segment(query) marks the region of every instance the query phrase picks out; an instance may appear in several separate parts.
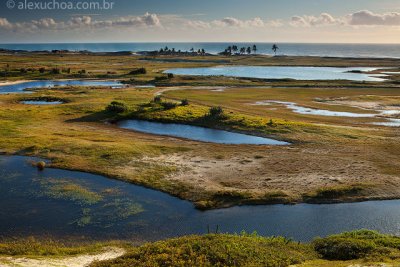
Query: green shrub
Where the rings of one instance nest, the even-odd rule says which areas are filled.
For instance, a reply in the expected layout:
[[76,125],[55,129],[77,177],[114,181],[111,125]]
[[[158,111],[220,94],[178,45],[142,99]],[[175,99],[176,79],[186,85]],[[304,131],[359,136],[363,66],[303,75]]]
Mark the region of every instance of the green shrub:
[[203,236],[188,236],[144,245],[121,257],[114,260],[96,263],[91,266],[100,267],[134,267],[149,266],[155,267],[196,266],[206,267],[245,266],[284,267],[296,264],[300,264],[307,260],[316,258],[315,253],[310,246],[305,245],[282,238],[266,238],[248,234],[236,235],[211,234]]
[[369,255],[388,256],[394,251],[396,252],[395,258],[399,256],[400,242],[400,237],[391,236],[378,233],[378,232],[367,230],[358,230],[360,231],[346,232],[341,234],[329,236],[330,237],[316,239],[313,243],[315,250],[325,258],[333,260],[347,260],[364,258]]
[[143,68],[138,68],[133,70],[130,72],[128,73],[131,75],[135,75],[146,74],[147,72],[147,70],[146,69],[142,67]]
[[174,78],[174,75],[172,73],[168,73],[167,75],[168,79],[170,79]]
[[120,102],[116,101],[113,101],[106,107],[106,111],[109,112],[118,113],[122,113],[128,111],[128,108],[125,103]]
[[154,103],[161,103],[162,101],[162,99],[160,95],[158,95],[154,97],[153,100]]
[[317,191],[311,194],[306,195],[306,198],[317,199],[334,199],[342,197],[349,197],[354,196],[362,192],[365,188],[365,186],[361,185],[351,185],[349,186],[344,186],[330,187],[318,189]]
[[189,103],[188,99],[184,99],[182,100],[181,101],[181,106],[188,106],[189,104]]
[[376,248],[375,244],[370,241],[355,239],[351,239],[336,237],[329,237],[331,238],[319,239],[314,241],[315,250],[325,258],[332,260],[346,260],[359,259],[364,257],[370,253]]
[[177,103],[171,102],[162,102],[160,103],[162,107],[166,110],[172,109],[176,107],[177,105]]
[[53,68],[51,71],[52,74],[61,74],[61,70],[57,68]]
[[37,163],[36,166],[38,169],[39,170],[41,171],[45,169],[46,165],[47,164],[43,161],[41,161]]
[[267,124],[267,126],[271,127],[275,127],[276,125],[272,119],[271,118]]
[[210,118],[214,119],[218,119],[223,117],[224,113],[223,108],[219,106],[215,106],[210,108],[207,116]]

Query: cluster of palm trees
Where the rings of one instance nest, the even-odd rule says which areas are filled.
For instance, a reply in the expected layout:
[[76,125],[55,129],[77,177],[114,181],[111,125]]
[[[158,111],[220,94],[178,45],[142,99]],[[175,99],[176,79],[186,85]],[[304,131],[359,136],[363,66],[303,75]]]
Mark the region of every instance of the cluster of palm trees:
[[[257,46],[255,45],[254,44],[251,48],[250,46],[246,48],[247,47],[241,47],[239,50],[238,46],[234,45],[230,46],[228,46],[224,51],[219,54],[224,55],[240,55],[249,54],[249,55],[253,53],[256,54],[258,50]],[[272,49],[276,56],[277,50],[280,48],[275,44],[273,44]]]
[[[165,48],[161,48],[158,52],[158,54],[169,55],[181,54],[183,53],[188,54],[189,52],[187,51],[184,52],[180,50],[176,50],[175,48],[169,48],[167,45]],[[206,53],[205,49],[198,49],[196,52],[194,48],[191,48],[190,51],[190,54],[203,55],[207,54]]]
[[258,49],[256,45],[253,45],[251,48],[250,46],[246,48],[247,47],[241,47],[239,50],[238,46],[234,45],[230,46],[227,46],[229,47],[225,49],[224,52],[223,52],[219,54],[227,55],[238,54],[242,55],[248,53],[246,54],[251,54],[253,51],[255,55],[256,54]]

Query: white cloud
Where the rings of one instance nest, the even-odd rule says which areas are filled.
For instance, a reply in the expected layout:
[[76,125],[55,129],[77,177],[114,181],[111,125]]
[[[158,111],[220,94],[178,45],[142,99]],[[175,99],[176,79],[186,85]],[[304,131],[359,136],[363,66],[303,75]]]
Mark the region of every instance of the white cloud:
[[400,26],[400,13],[394,12],[381,14],[377,14],[367,10],[363,10],[349,15],[349,24],[352,25],[359,25],[357,26],[367,25],[371,26],[372,25],[377,25],[396,26]]
[[387,13],[379,14],[366,10],[362,10],[348,15],[343,17],[335,17],[327,13],[323,13],[318,16],[310,16],[306,15],[300,16],[297,15],[292,17],[290,21],[290,25],[300,27],[335,25],[360,26],[400,26],[400,13],[396,12]]
[[340,24],[344,24],[343,20],[339,18],[335,18],[331,15],[327,13],[323,13],[318,16],[306,16],[308,15],[300,16],[293,16],[291,19],[290,24],[293,26],[322,26]]
[[263,27],[268,24],[268,23],[264,21],[260,18],[258,17],[248,20],[242,20],[235,18],[231,17],[227,17],[225,18],[220,20],[216,20],[212,21],[212,25],[214,25],[220,27]]
[[141,16],[131,17],[122,17],[115,20],[94,20],[89,16],[73,17],[66,22],[62,21],[57,21],[52,18],[45,18],[38,20],[32,20],[28,22],[11,23],[5,18],[0,18],[0,28],[2,29],[18,31],[23,32],[30,32],[42,30],[72,30],[85,28],[97,28],[120,27],[135,27],[139,28],[148,27],[156,27],[161,26],[160,20],[156,14],[145,13],[145,14]]
[[0,18],[0,28],[7,29],[11,29],[12,27],[11,23],[5,18]]

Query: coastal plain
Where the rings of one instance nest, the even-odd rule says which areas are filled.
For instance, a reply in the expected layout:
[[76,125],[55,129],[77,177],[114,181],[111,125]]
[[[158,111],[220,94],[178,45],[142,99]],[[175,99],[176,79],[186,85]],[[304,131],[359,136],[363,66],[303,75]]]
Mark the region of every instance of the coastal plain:
[[[6,155],[35,156],[49,161],[33,164],[40,168],[56,168],[93,173],[158,190],[191,202],[199,209],[215,209],[243,205],[351,202],[400,198],[399,128],[400,112],[400,59],[322,58],[318,57],[218,56],[149,56],[136,54],[67,52],[63,53],[2,51],[0,55],[1,84],[0,91],[0,153]],[[282,237],[261,237],[256,234],[224,235],[217,230],[215,234],[181,237],[135,247],[127,242],[82,243],[75,240],[52,241],[41,237],[32,238],[0,239],[0,266],[50,266],[59,265],[80,266],[91,263],[96,266],[399,266],[399,238],[364,230],[317,239],[310,243],[301,243]],[[168,75],[168,70],[178,68],[216,67],[221,66],[286,66],[311,67],[372,67],[367,75],[384,75],[385,80],[372,82],[341,80],[328,81],[324,80],[261,79],[241,77]],[[286,145],[219,144],[118,128],[118,122],[123,120],[141,120],[163,123],[175,123],[221,130],[283,141]],[[96,193],[71,181],[53,185],[55,179],[49,179],[50,197],[82,201],[88,204],[103,201],[103,194],[113,193],[113,189]],[[121,82],[122,86],[60,86],[40,88],[1,94],[2,87],[38,80],[104,80]],[[56,103],[52,105],[26,105],[37,101]],[[132,214],[142,213],[141,207],[135,206]],[[88,216],[81,223],[90,223]],[[11,173],[2,178],[13,178]],[[105,262],[92,262],[96,260],[110,260]]]

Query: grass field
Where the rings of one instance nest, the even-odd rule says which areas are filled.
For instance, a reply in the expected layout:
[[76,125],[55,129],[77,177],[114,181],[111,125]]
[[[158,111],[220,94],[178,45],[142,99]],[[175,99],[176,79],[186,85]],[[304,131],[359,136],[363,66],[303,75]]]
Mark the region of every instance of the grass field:
[[[220,77],[168,77],[163,71],[170,68],[212,66],[223,64],[246,65],[264,65],[393,67],[397,71],[400,61],[395,59],[346,59],[303,57],[269,57],[257,56],[223,57],[215,56],[183,58],[88,54],[59,55],[40,53],[0,54],[0,70],[4,84],[25,80],[48,79],[110,79],[123,81],[128,87],[120,89],[90,87],[70,87],[33,89],[31,94],[0,94],[0,153],[38,156],[52,160],[48,166],[95,173],[160,190],[191,201],[200,209],[217,208],[243,204],[265,204],[306,202],[315,203],[347,202],[376,199],[400,199],[399,128],[378,126],[371,123],[387,121],[385,117],[398,118],[399,114],[383,115],[373,118],[332,117],[295,113],[282,104],[254,105],[260,101],[287,101],[306,108],[367,114],[400,109],[399,75],[385,82],[315,81],[269,80]],[[303,244],[279,237],[266,238],[255,235],[222,235],[190,236],[134,247],[116,242],[108,244],[73,244],[31,239],[3,240],[0,244],[0,255],[22,257],[58,257],[97,252],[107,246],[120,246],[129,251],[125,256],[105,263],[94,263],[93,266],[294,266],[302,267],[347,266],[372,266],[383,263],[387,266],[398,266],[400,242],[398,238],[367,231],[360,231],[319,239],[309,244]],[[290,142],[288,146],[223,145],[155,135],[120,129],[113,122],[130,118],[189,124],[273,138]],[[52,184],[48,182],[54,196],[92,202],[100,198],[92,192],[66,184]],[[51,106],[23,105],[22,100],[58,100],[64,104]],[[210,107],[222,107],[223,114],[217,117],[209,117]],[[118,101],[117,108],[106,109],[112,101]],[[146,74],[136,74],[141,67],[146,69]],[[139,88],[145,84],[155,85],[155,88]]]
[[[373,126],[371,122],[383,122],[385,118],[346,118],[296,114],[281,104],[262,106],[253,103],[268,100],[294,102],[304,107],[360,113],[376,113],[370,106],[385,109],[397,109],[399,100],[397,80],[382,83],[370,82],[366,83],[342,81],[270,81],[216,77],[167,77],[161,71],[174,67],[213,66],[212,62],[229,61],[229,64],[345,66],[394,66],[399,60],[384,59],[379,60],[314,58],[216,57],[174,59],[163,57],[150,59],[137,56],[27,54],[17,55],[0,55],[0,69],[9,67],[10,73],[6,80],[19,80],[78,77],[120,79],[134,84],[122,89],[70,87],[51,89],[37,89],[30,95],[16,94],[0,95],[0,152],[42,156],[53,161],[52,166],[101,174],[158,189],[194,202],[200,208],[214,208],[246,203],[255,204],[299,202],[330,202],[396,198],[400,197],[399,183],[398,141],[399,133],[398,128]],[[283,147],[238,145],[220,145],[139,133],[120,129],[108,122],[127,118],[133,118],[193,124],[263,136],[289,141],[292,145]],[[31,106],[18,103],[28,98],[61,100],[65,104],[54,106]],[[161,94],[163,102],[188,100],[189,105],[170,108],[149,105],[156,94]],[[222,106],[225,119],[213,121],[203,119],[212,106]],[[104,111],[112,101],[124,102],[128,109],[120,115]],[[54,75],[48,71],[54,68],[65,69],[67,65],[72,70]],[[130,75],[130,70],[146,67],[146,74]],[[163,85],[156,88],[135,88],[135,84],[147,84]],[[36,70],[22,74],[20,68]],[[38,68],[46,68],[42,75]],[[84,68],[85,73],[77,73]]]

